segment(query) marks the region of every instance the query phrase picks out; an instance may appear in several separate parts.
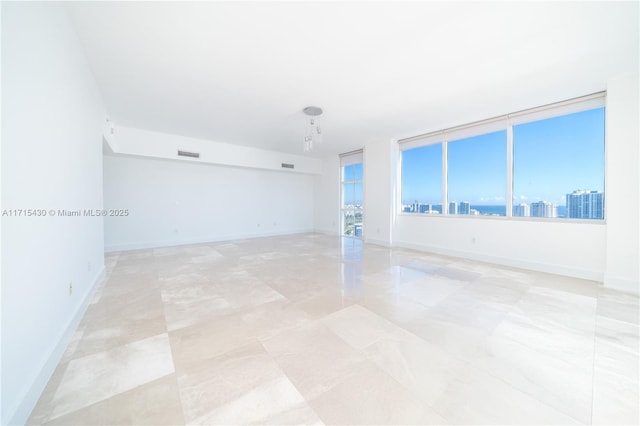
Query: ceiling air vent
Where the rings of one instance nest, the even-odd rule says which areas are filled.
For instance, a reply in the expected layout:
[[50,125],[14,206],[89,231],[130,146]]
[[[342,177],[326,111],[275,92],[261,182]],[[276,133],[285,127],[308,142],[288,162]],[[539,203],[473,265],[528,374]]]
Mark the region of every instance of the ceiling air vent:
[[281,167],[283,168],[294,169],[294,164],[281,163]]
[[201,154],[197,153],[191,152],[186,151],[178,150],[178,156],[188,157],[195,158],[199,158]]

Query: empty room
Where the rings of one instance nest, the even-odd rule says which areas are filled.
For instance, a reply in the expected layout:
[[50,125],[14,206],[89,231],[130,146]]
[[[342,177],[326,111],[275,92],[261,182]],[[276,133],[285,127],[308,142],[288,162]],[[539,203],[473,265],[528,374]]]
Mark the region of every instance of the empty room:
[[402,1],[1,2],[1,425],[366,424],[639,424],[639,415],[640,5],[637,1],[469,1]]

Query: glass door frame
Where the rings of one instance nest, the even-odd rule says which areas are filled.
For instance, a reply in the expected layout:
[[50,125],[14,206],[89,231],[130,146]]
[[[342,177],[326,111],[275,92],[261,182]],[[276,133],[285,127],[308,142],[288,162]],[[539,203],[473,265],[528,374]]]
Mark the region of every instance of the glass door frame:
[[[340,232],[341,236],[360,239],[363,240],[364,233],[364,164],[362,151],[358,151],[341,156],[340,179],[340,221],[341,225]],[[352,222],[348,223],[351,217]]]

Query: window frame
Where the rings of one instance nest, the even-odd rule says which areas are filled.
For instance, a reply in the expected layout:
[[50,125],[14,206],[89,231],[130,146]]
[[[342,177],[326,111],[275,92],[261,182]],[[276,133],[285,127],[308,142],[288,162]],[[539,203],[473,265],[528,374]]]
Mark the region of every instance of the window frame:
[[[461,218],[485,220],[513,220],[522,221],[571,223],[573,222],[600,225],[606,224],[607,218],[606,187],[607,170],[606,159],[606,129],[603,142],[604,146],[603,184],[604,204],[603,219],[525,217],[513,216],[514,152],[514,126],[599,108],[605,108],[605,127],[607,110],[606,103],[606,91],[588,95],[524,110],[463,125],[398,140],[398,170],[397,177],[398,181],[395,205],[397,215],[408,216]],[[506,182],[505,199],[506,215],[502,216],[449,214],[448,179],[448,142],[495,132],[506,129]],[[418,214],[403,211],[402,196],[402,151],[437,143],[442,143],[442,213],[438,215]]]
[[[343,237],[359,239],[364,241],[364,235],[365,199],[365,186],[364,179],[365,173],[364,150],[362,149],[338,155],[340,158],[340,228],[340,235]],[[344,189],[345,185],[353,185],[362,184],[362,204],[360,208],[356,208],[355,206],[346,209],[344,204],[345,196]],[[354,235],[347,235],[344,233],[345,229],[344,219],[347,212],[353,212],[355,221],[355,217],[356,212],[360,212],[362,216],[362,228],[360,236],[356,236],[355,229],[355,222],[354,223]],[[362,164],[362,175],[360,179],[346,180],[345,177],[345,167],[357,164]]]

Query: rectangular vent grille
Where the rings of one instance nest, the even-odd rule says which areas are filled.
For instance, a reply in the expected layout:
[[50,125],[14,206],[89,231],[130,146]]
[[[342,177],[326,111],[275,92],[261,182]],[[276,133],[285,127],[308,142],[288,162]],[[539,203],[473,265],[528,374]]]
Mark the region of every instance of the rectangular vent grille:
[[188,157],[195,158],[199,158],[201,154],[197,153],[179,150],[178,152],[178,156]]
[[281,166],[283,168],[294,169],[294,164],[292,164],[282,163]]

